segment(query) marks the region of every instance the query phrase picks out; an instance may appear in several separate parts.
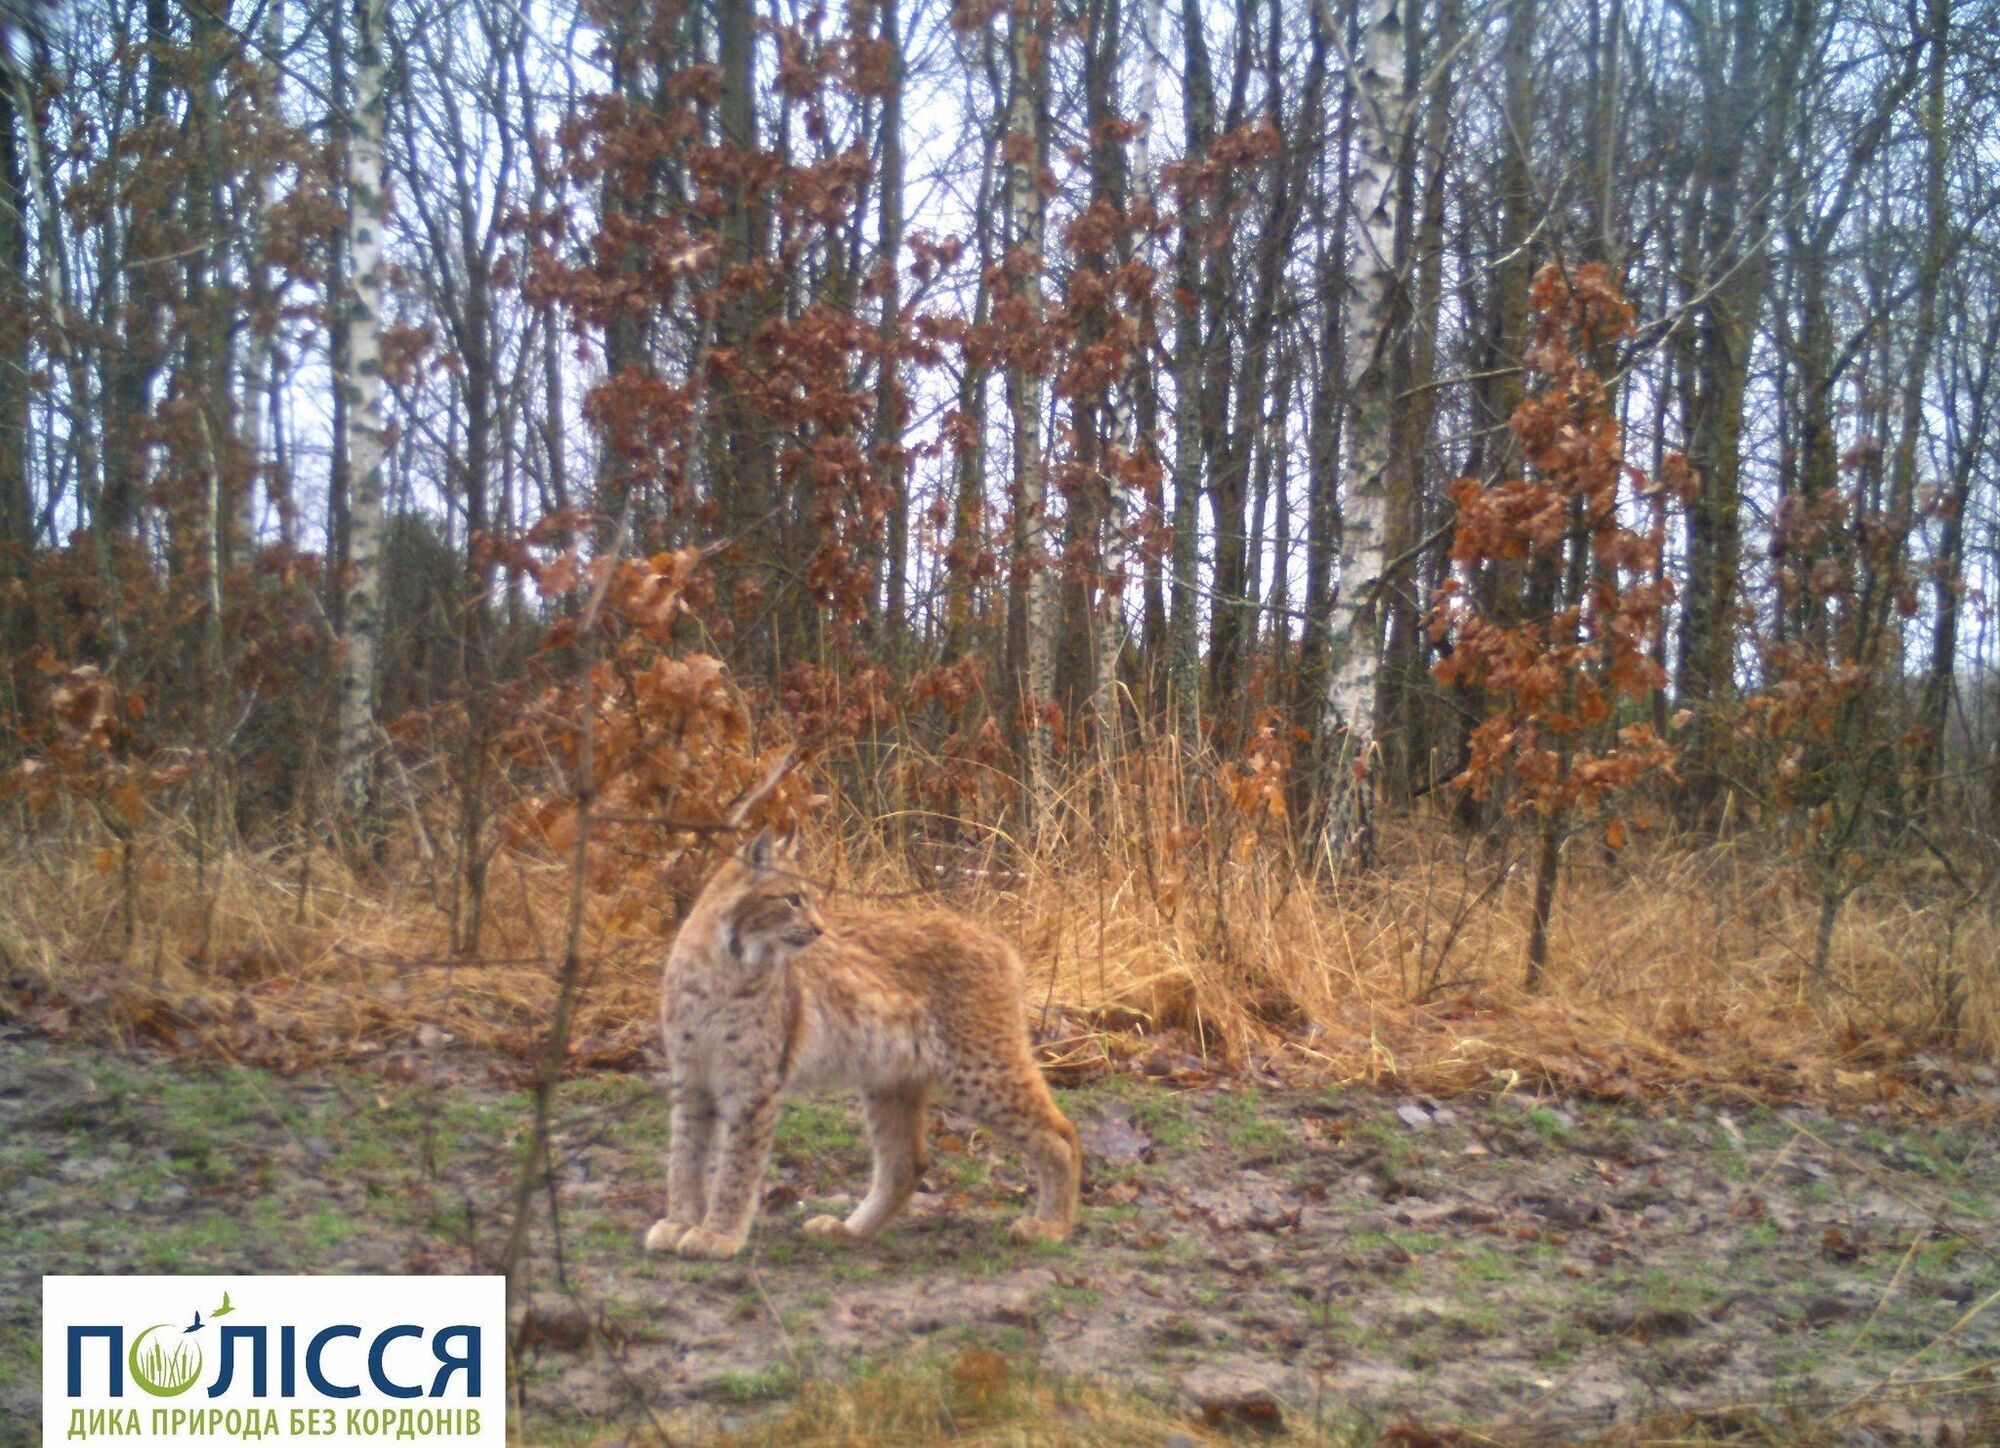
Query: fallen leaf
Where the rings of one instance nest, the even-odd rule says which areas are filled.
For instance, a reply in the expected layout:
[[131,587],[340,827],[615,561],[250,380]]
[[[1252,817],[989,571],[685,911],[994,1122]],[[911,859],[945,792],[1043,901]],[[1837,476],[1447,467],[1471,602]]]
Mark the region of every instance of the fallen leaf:
[[1135,1126],[1129,1117],[1121,1113],[1105,1112],[1085,1118],[1079,1125],[1079,1134],[1086,1155],[1112,1166],[1126,1166],[1143,1160],[1150,1154],[1153,1144],[1152,1138]]
[[1457,1430],[1448,1428],[1432,1430],[1412,1420],[1404,1420],[1386,1427],[1378,1441],[1394,1448],[1448,1448],[1466,1441]]
[[588,1345],[592,1334],[591,1319],[577,1308],[562,1308],[546,1310],[531,1306],[525,1313],[517,1330],[516,1343],[518,1348],[539,1347],[564,1352],[579,1352]]
[[1852,1261],[1861,1255],[1864,1248],[1839,1226],[1829,1226],[1822,1235],[1821,1245],[1824,1255],[1839,1261]]
[[1095,1193],[1095,1199],[1098,1203],[1108,1205],[1128,1205],[1137,1199],[1141,1190],[1140,1184],[1134,1179],[1127,1178],[1109,1184]]

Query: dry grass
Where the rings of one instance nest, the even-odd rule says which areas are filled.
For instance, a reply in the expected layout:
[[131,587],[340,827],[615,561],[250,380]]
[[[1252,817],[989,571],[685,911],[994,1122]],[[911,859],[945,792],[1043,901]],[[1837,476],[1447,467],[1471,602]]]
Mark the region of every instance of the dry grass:
[[1737,1402],[1649,1417],[1607,1429],[1595,1414],[1590,1421],[1509,1421],[1475,1430],[1417,1417],[1382,1423],[1352,1416],[1334,1402],[1313,1413],[1295,1411],[1248,1419],[1225,1413],[1211,1424],[1179,1402],[1148,1397],[1114,1385],[1059,1379],[1017,1370],[991,1350],[973,1347],[954,1360],[906,1357],[844,1379],[810,1379],[784,1410],[746,1431],[713,1441],[739,1448],[776,1443],[814,1448],[889,1448],[893,1445],[1091,1445],[1096,1448],[1182,1443],[1214,1446],[1249,1441],[1314,1448],[1594,1448],[1806,1448],[1831,1443],[1905,1440],[1893,1407],[1913,1409],[1920,1420],[1961,1425],[1937,1434],[1938,1442],[1988,1443],[2000,1428],[2000,1411],[1989,1383],[1946,1384],[1914,1401]]
[[[1196,1432],[1183,1409],[1099,1384],[1049,1382],[1036,1374],[1019,1372],[994,1350],[974,1347],[951,1360],[898,1361],[876,1371],[840,1380],[814,1378],[780,1414],[743,1432],[711,1440],[735,1448],[781,1443],[816,1448],[885,1448],[952,1442],[967,1445],[1089,1445],[1093,1448],[1160,1444],[1176,1435],[1189,1440]],[[1203,1434],[1197,1441],[1223,1443],[1228,1438]]]
[[[958,822],[911,842],[911,815],[894,811],[823,834],[813,853],[837,906],[940,905],[990,922],[1025,946],[1055,1059],[1080,1074],[1110,1059],[1152,1056],[1155,1070],[1187,1071],[1189,1062],[1316,1074],[1442,1095],[1510,1083],[1608,1095],[1739,1088],[1768,1099],[1876,1099],[1905,1095],[1917,1052],[1988,1062],[2000,1054],[2000,927],[1990,902],[1953,914],[1944,884],[1918,869],[1855,896],[1840,916],[1830,980],[1809,979],[1816,902],[1802,880],[1751,844],[1636,843],[1614,856],[1593,839],[1573,840],[1557,905],[1548,989],[1534,998],[1518,990],[1528,910],[1524,854],[1505,840],[1467,841],[1439,823],[1405,821],[1388,832],[1374,873],[1328,884],[1293,866],[1283,849],[1247,833],[1221,847],[1141,815],[1114,792],[1083,846],[1085,806],[1070,817],[1071,841],[1024,850]],[[55,823],[0,846],[0,1006],[39,1030],[158,1042],[287,1069],[453,1039],[516,1052],[534,1043],[551,1007],[564,874],[555,861],[506,852],[495,860],[478,959],[449,958],[447,851],[400,838],[381,872],[361,878],[325,849],[238,849],[201,861],[184,832],[163,826],[136,853],[129,942],[122,863],[87,826]],[[665,894],[635,923],[602,899],[592,907],[589,968],[575,1034],[579,1065],[637,1065],[653,1040],[657,968],[673,905]],[[1957,1033],[1939,1034],[1946,960],[1964,967]]]

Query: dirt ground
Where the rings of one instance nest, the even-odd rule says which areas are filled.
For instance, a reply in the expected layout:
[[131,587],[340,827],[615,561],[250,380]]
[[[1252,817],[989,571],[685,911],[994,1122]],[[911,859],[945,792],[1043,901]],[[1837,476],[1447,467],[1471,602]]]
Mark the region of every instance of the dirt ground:
[[[865,1182],[866,1154],[846,1104],[789,1106],[752,1251],[733,1263],[646,1259],[637,1243],[660,1206],[666,1107],[651,1076],[600,1073],[563,1086],[553,1191],[543,1199],[516,1417],[528,1442],[693,1442],[758,1431],[812,1385],[981,1348],[1046,1381],[1107,1381],[1187,1422],[1183,1443],[1257,1429],[1335,1443],[1440,1441],[1410,1435],[1469,1424],[1488,1442],[1586,1441],[1690,1409],[1718,1433],[1740,1422],[1790,1423],[1803,1441],[1999,1443],[2000,1179],[1991,1085],[1951,1118],[1831,1117],[1795,1108],[1575,1103],[1510,1091],[1438,1103],[1361,1091],[1277,1089],[1224,1081],[1184,1090],[1125,1075],[1062,1093],[1087,1145],[1085,1204],[1077,1240],[1057,1249],[1016,1248],[1003,1235],[1025,1194],[1022,1173],[967,1123],[940,1114],[925,1192],[878,1243],[835,1249],[804,1240],[801,1220],[849,1201]],[[375,1071],[295,1078],[50,1044],[19,1034],[0,1040],[0,1424],[30,1422],[38,1395],[38,1275],[53,1272],[449,1272],[491,1268],[526,1111],[517,1064],[437,1045],[386,1057]]]

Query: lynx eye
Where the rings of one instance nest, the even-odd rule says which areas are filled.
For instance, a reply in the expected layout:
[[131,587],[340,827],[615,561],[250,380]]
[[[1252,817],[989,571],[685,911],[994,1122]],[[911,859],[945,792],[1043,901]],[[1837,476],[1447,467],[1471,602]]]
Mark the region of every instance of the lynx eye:
[[795,908],[803,906],[804,900],[803,895],[795,891],[784,896],[784,903]]

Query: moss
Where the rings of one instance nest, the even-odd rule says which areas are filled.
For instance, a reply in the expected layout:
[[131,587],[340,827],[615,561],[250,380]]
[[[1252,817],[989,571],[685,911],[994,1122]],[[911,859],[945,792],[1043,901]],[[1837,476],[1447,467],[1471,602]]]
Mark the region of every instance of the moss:
[[1291,1146],[1294,1138],[1293,1132],[1285,1125],[1265,1119],[1257,1119],[1235,1126],[1229,1132],[1229,1143],[1242,1150],[1271,1151]]
[[741,1405],[770,1402],[789,1397],[797,1390],[799,1379],[796,1370],[781,1366],[757,1372],[725,1372],[714,1381],[714,1394],[725,1401]]
[[1529,1125],[1541,1139],[1545,1146],[1571,1144],[1576,1138],[1576,1130],[1552,1109],[1537,1107],[1529,1111],[1526,1119]]

